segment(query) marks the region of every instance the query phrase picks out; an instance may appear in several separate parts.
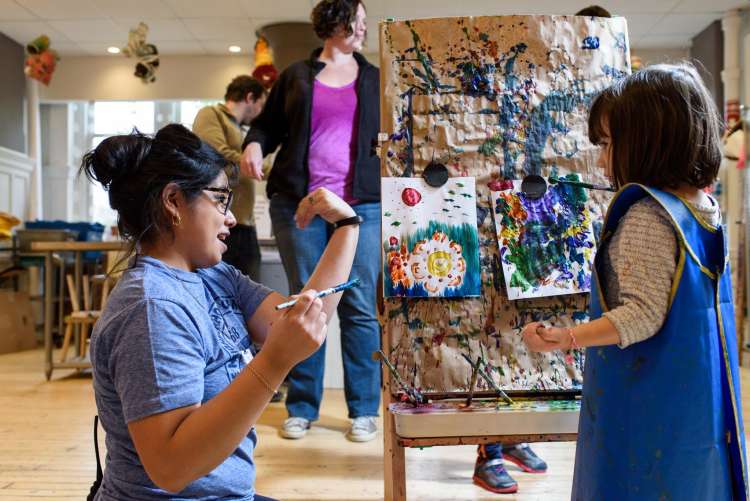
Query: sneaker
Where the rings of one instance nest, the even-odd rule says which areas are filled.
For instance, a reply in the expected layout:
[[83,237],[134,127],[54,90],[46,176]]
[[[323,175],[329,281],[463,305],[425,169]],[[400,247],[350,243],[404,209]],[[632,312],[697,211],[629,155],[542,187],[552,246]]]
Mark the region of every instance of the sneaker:
[[524,471],[528,473],[544,473],[547,469],[547,464],[535,454],[528,444],[520,444],[515,446],[504,447],[502,452],[504,459],[513,463],[520,467]]
[[376,418],[372,416],[362,416],[353,419],[351,428],[346,435],[347,439],[354,442],[366,442],[374,439],[377,432]]
[[305,436],[311,425],[309,420],[299,417],[291,417],[286,419],[280,431],[281,437],[289,439],[298,439]]
[[478,457],[475,467],[475,471],[473,477],[473,483],[489,491],[496,493],[513,493],[517,492],[518,486],[516,481],[509,475],[504,466],[503,459],[497,458],[489,459]]

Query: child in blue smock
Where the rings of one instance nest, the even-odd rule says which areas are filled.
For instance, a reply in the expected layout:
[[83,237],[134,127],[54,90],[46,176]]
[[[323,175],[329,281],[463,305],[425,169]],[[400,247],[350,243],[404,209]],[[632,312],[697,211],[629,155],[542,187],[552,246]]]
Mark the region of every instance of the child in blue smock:
[[587,348],[572,497],[576,500],[629,499],[729,500],[747,498],[747,470],[740,396],[738,358],[727,251],[717,201],[704,191],[715,181],[721,160],[720,143],[721,124],[713,100],[694,67],[682,64],[651,66],[616,83],[596,96],[589,115],[589,137],[601,150],[599,165],[619,190],[608,210],[595,263],[595,278],[592,289],[591,321],[571,328],[548,327],[536,322],[523,327],[523,337],[532,352]]

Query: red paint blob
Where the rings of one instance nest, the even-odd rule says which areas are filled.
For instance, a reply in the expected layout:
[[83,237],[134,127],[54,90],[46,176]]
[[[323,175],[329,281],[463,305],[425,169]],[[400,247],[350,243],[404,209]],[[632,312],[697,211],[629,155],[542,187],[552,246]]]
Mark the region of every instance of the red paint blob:
[[411,188],[407,188],[403,190],[401,197],[403,202],[407,205],[412,207],[419,203],[422,197],[420,193],[415,189]]
[[397,237],[393,236],[392,235],[389,239],[389,243],[391,247],[396,247],[398,243],[398,241]]
[[505,179],[507,180],[494,180],[489,182],[488,185],[491,191],[502,191],[514,188],[513,187],[513,181]]

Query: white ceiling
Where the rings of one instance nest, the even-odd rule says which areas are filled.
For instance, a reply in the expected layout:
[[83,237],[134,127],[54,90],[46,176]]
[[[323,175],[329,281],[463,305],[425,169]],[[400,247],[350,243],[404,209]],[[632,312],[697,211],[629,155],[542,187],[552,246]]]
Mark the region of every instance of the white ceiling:
[[[239,45],[245,54],[252,53],[256,28],[272,22],[308,20],[311,8],[318,0],[0,0],[0,31],[23,45],[42,33],[50,36],[53,48],[63,55],[106,55],[107,46],[125,46],[129,29],[142,20],[150,26],[148,41],[156,44],[162,54],[227,55],[228,45]],[[631,46],[637,49],[660,48],[688,48],[692,38],[729,9],[750,7],[750,0],[598,0],[599,4],[628,19]],[[400,18],[506,14],[570,14],[596,0],[454,0],[365,0],[368,13],[368,47],[373,51],[377,46],[377,22],[385,17]]]

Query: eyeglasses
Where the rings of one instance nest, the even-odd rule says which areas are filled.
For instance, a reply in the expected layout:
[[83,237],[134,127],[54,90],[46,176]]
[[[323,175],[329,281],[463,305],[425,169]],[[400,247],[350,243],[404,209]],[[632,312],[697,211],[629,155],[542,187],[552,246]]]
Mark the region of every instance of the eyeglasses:
[[233,191],[227,188],[211,187],[207,187],[202,190],[217,193],[221,193],[227,196],[221,198],[217,197],[213,199],[217,208],[222,215],[226,215],[230,207],[233,200]]

